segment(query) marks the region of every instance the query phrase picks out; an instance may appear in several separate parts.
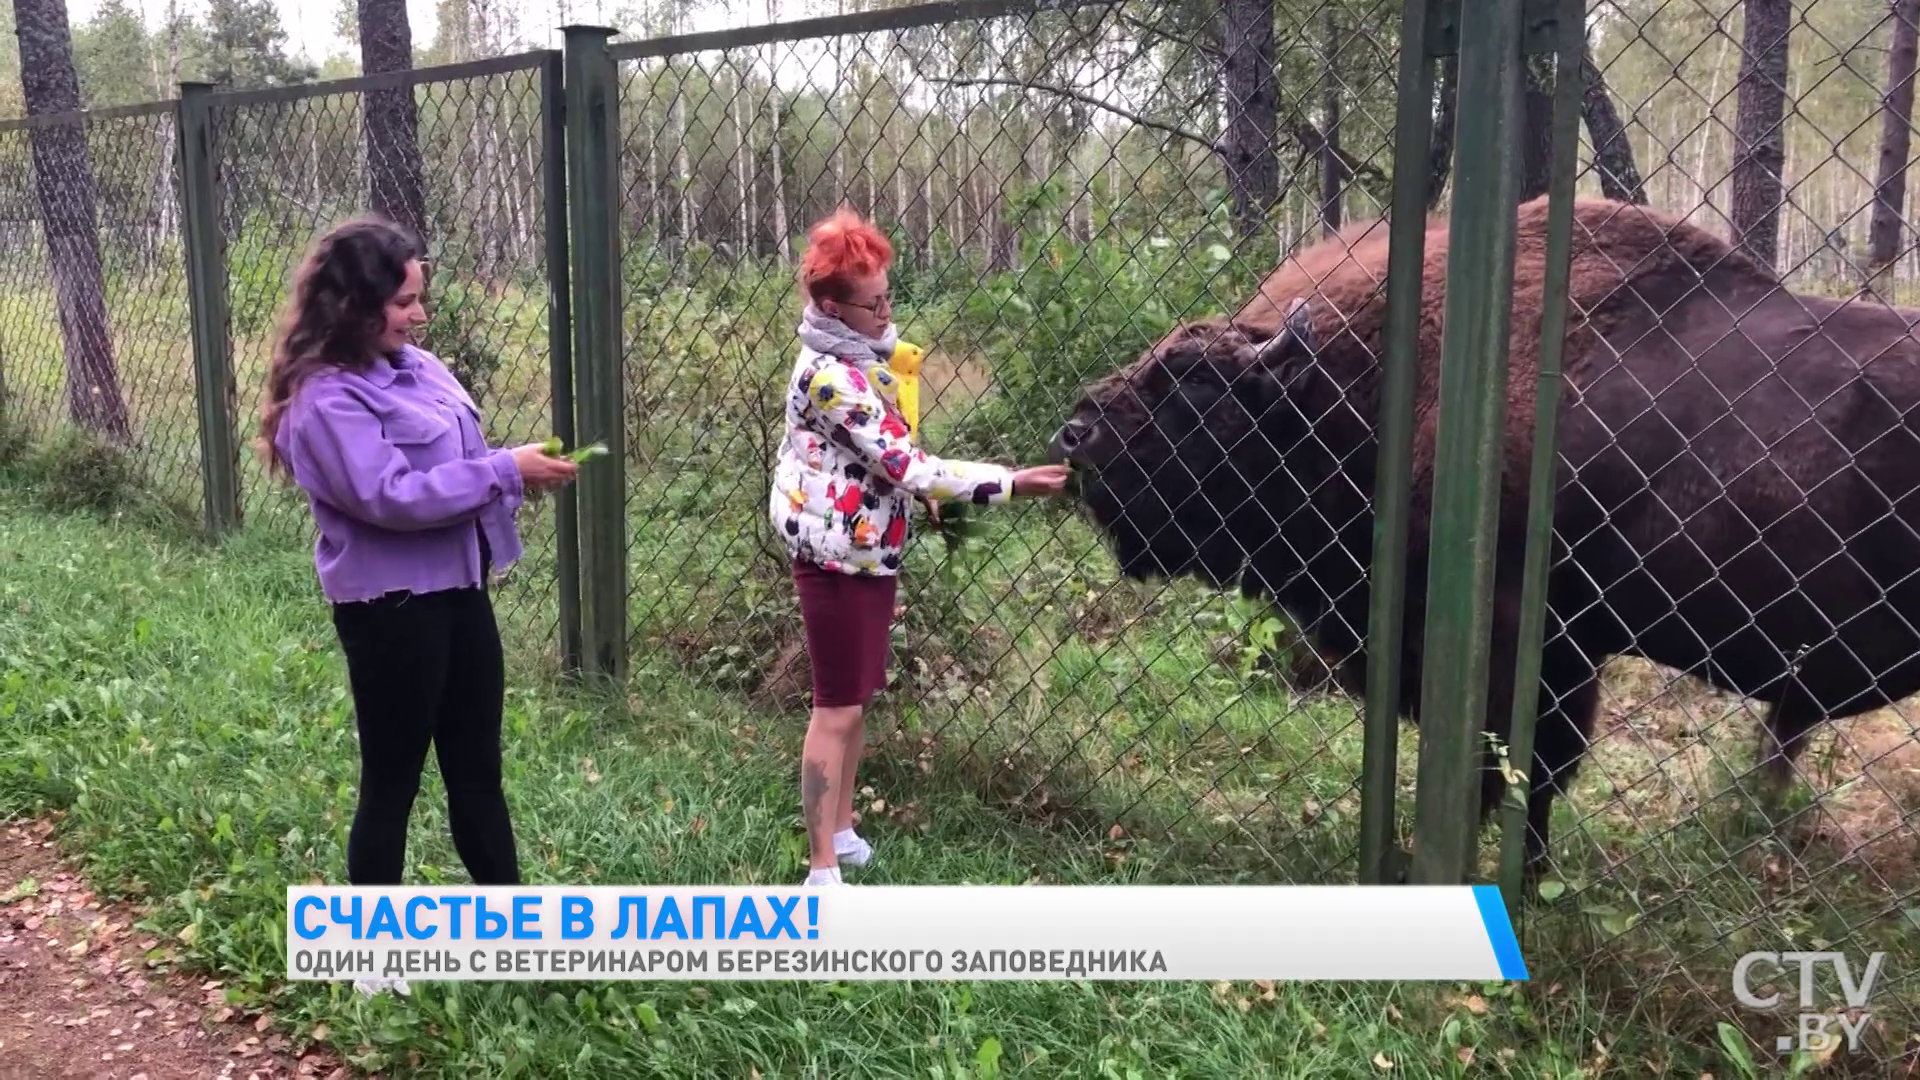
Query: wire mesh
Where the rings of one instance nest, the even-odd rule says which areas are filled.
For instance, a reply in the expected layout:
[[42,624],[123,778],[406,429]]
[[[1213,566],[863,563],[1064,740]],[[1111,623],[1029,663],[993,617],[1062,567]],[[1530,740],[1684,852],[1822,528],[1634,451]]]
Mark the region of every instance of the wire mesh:
[[[1920,1065],[1920,985],[1910,947],[1920,923],[1920,707],[1920,599],[1914,492],[1914,216],[1907,205],[1916,5],[1819,0],[1808,3],[1600,0],[1589,5],[1581,195],[1609,199],[1577,215],[1567,370],[1538,750],[1582,761],[1553,827],[1547,903],[1533,916],[1534,952],[1582,969],[1582,990],[1609,1009],[1631,1007],[1668,1028],[1747,1047],[1751,1061],[1809,1060],[1846,1074],[1879,1076]],[[1751,991],[1781,996],[1769,1010],[1741,1004],[1736,965],[1749,952],[1840,951],[1859,977],[1877,950],[1887,955],[1864,1005],[1845,1003],[1831,970],[1804,984],[1793,960],[1753,968]],[[1523,199],[1545,191],[1547,145],[1523,146]],[[1551,79],[1531,65],[1524,79],[1529,120],[1550,110]],[[1807,735],[1783,771],[1765,730]],[[1840,1015],[1861,1031],[1859,1046],[1842,1034]],[[1665,1053],[1647,1060],[1654,1070],[1678,1066]],[[1831,1034],[1802,1042],[1810,1022]],[[1650,234],[1638,206],[1660,215]]]
[[[926,345],[923,445],[937,454],[1035,465],[1082,384],[1139,354],[1183,319],[1236,308],[1281,252],[1318,238],[1326,224],[1383,210],[1393,99],[1391,58],[1364,28],[1398,9],[1380,2],[1282,13],[1264,55],[1310,88],[1303,99],[1273,100],[1279,143],[1248,143],[1244,169],[1261,178],[1272,206],[1262,241],[1243,243],[1214,107],[1211,22],[1182,5],[1093,5],[910,25],[910,16],[871,28],[681,50],[666,41],[619,47],[621,126],[632,641],[637,663],[667,664],[799,718],[807,693],[806,658],[785,548],[766,516],[801,305],[793,270],[810,224],[846,202],[888,230],[896,251],[890,282],[902,338]],[[905,562],[892,687],[873,722],[900,767],[964,772],[1000,804],[1090,833],[1128,873],[1168,877],[1253,875],[1350,881],[1355,857],[1360,731],[1354,707],[1291,649],[1285,620],[1192,583],[1123,581],[1097,534],[1060,508],[1011,507],[984,515],[987,534],[949,555],[923,520]],[[1340,100],[1333,139],[1322,138],[1326,99]],[[1322,201],[1321,172],[1341,177],[1338,198]]]
[[[0,167],[8,179],[0,204],[0,411],[16,441],[64,447],[58,455],[62,495],[78,501],[107,496],[128,480],[190,519],[198,516],[201,495],[191,345],[175,331],[186,320],[187,294],[181,259],[173,114],[164,104],[19,122],[0,131]],[[99,442],[66,443],[67,434],[89,435]]]
[[[273,341],[299,260],[325,229],[367,210],[375,181],[394,193],[383,212],[418,225],[428,244],[427,324],[418,343],[446,363],[474,397],[490,445],[512,445],[543,440],[551,433],[545,196],[541,53],[490,62],[484,74],[463,74],[457,69],[423,69],[396,87],[350,83],[218,96],[212,114],[218,149],[221,229],[227,249],[229,334],[240,405],[236,420],[241,440],[252,440]],[[519,515],[526,556],[495,595],[503,632],[541,646],[557,635],[553,503],[537,499]],[[241,482],[244,514],[257,527],[310,534],[313,525],[297,488],[268,479],[254,455],[246,454]],[[412,106],[417,162],[389,135],[368,139],[369,100],[375,117],[392,116],[393,103]]]
[[[1134,359],[1182,322],[1240,311],[1277,258],[1323,241],[1298,267],[1323,341],[1379,342],[1319,285],[1343,272],[1384,279],[1386,197],[1396,4],[1248,5],[1120,4],[679,49],[658,41],[623,50],[622,118],[633,634],[636,654],[798,715],[805,698],[804,652],[781,545],[765,523],[766,477],[795,348],[792,264],[808,224],[845,201],[887,227],[899,252],[891,284],[903,337],[932,345],[925,442],[937,453],[1032,463],[1085,385]],[[950,556],[929,536],[908,555],[894,684],[882,710],[890,761],[966,771],[994,798],[1105,838],[1116,864],[1157,879],[1245,874],[1313,881],[1352,866],[1360,737],[1355,702],[1277,661],[1294,620],[1189,581],[1132,582],[1082,516],[1026,506],[992,513],[987,537]],[[1807,948],[1898,951],[1916,927],[1913,817],[1918,736],[1904,699],[1814,734],[1794,828],[1758,841],[1733,781],[1752,764],[1753,728],[1702,675],[1767,694],[1737,669],[1741,625],[1668,629],[1704,612],[1693,597],[1662,597],[1623,570],[1575,600],[1556,592],[1547,645],[1549,678],[1601,666],[1589,693],[1599,713],[1578,781],[1562,804],[1533,949],[1550,978],[1574,979],[1611,1013],[1640,1007],[1694,1052],[1743,1030],[1763,1057],[1795,1018],[1741,1007],[1730,974],[1744,951]],[[1591,4],[1581,193],[1654,207],[1761,252],[1801,294],[1853,295],[1872,272],[1897,297],[1920,270],[1911,245],[1873,267],[1849,256],[1869,229],[1892,8],[1823,0],[1796,10],[1793,63],[1739,65],[1768,34],[1747,24],[1787,5],[1668,2]],[[1296,567],[1294,609],[1335,645],[1363,638],[1369,531],[1363,512],[1365,442],[1334,439],[1364,408],[1355,397],[1308,412],[1293,444],[1262,447],[1309,489],[1290,517],[1268,523]],[[1647,414],[1616,417],[1605,441],[1654,492],[1683,475],[1742,499],[1736,467],[1647,426],[1662,398],[1750,335],[1733,326],[1761,294],[1677,306],[1714,285],[1696,281],[1669,294],[1628,286],[1575,297],[1575,323],[1602,321],[1632,292],[1668,318],[1646,336],[1681,343],[1685,372],[1642,389]],[[1820,573],[1851,563],[1908,604],[1905,538],[1811,530],[1790,542],[1718,504],[1752,551],[1788,542],[1793,576],[1748,624],[1803,638],[1813,663],[1879,665],[1894,699],[1915,661],[1904,619],[1887,615],[1877,659],[1809,633]],[[1146,562],[1206,553],[1240,506],[1181,507],[1164,487],[1148,520],[1139,501],[1111,510],[1115,536],[1137,526]],[[1880,975],[1866,1048],[1835,1060],[1874,1073],[1920,1049],[1913,976],[1895,962]],[[1552,72],[1527,64],[1523,195],[1547,188]],[[1458,97],[1450,60],[1439,73],[1428,205],[1445,214]],[[1668,515],[1633,540],[1642,578],[1698,538],[1694,521]],[[1671,408],[1834,410],[1832,385],[1820,397],[1740,406],[1746,386]],[[1107,387],[1108,423],[1136,423],[1150,365]],[[1779,73],[1784,123],[1734,120],[1770,69]],[[1579,518],[1561,517],[1557,575],[1590,575]],[[1800,461],[1819,443],[1784,444],[1799,498],[1839,505]],[[1211,500],[1246,457],[1172,471]],[[1573,623],[1583,616],[1639,627],[1600,653]],[[1161,370],[1225,347],[1202,336],[1163,349]],[[1587,355],[1568,377],[1580,392],[1614,368]],[[1881,477],[1887,534],[1912,500]],[[1709,651],[1720,670],[1614,654],[1682,655]],[[1583,251],[1602,243],[1604,216],[1576,224]],[[1587,529],[1615,537],[1624,525],[1603,515]],[[1650,1042],[1635,1064],[1672,1065]],[[1272,84],[1257,73],[1272,48]]]

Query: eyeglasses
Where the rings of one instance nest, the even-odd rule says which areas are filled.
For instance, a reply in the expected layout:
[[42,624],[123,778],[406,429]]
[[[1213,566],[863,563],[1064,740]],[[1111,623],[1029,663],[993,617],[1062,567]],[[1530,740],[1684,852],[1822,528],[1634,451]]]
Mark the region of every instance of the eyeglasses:
[[883,308],[891,309],[891,296],[890,291],[880,294],[868,303],[862,303],[850,300],[843,300],[842,303],[876,313]]

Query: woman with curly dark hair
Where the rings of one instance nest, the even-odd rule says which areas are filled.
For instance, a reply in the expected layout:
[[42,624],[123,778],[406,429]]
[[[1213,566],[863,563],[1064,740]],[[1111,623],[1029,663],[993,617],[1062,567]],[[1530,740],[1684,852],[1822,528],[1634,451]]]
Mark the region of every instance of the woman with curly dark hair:
[[292,303],[269,369],[258,444],[271,470],[305,490],[318,527],[315,566],[347,662],[361,752],[361,784],[347,850],[348,880],[355,885],[400,884],[409,818],[430,743],[439,755],[455,847],[477,885],[518,884],[517,855],[502,783],[500,743],[504,677],[501,645],[487,589],[491,575],[521,556],[515,516],[527,493],[567,484],[577,466],[535,444],[500,450],[486,445],[473,399],[438,359],[411,342],[424,321],[422,251],[406,229],[371,216],[348,222],[323,235],[297,272]]

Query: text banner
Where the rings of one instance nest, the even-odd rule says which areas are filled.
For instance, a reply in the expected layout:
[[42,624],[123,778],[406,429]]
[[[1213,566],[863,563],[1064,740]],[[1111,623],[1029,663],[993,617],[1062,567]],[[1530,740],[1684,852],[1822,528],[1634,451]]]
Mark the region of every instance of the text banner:
[[1243,980],[1496,980],[1528,977],[1500,896],[1492,886],[1425,887],[883,886],[823,888],[551,886],[363,888],[304,886],[289,889],[288,930],[289,978],[297,980],[404,978],[411,980],[581,979],[792,980],[1016,979]]

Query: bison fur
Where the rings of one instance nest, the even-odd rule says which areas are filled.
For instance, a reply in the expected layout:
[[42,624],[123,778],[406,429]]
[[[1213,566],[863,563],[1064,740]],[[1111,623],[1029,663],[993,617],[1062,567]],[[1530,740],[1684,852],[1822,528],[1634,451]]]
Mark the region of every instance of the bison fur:
[[[1777,793],[1811,729],[1920,692],[1920,443],[1913,409],[1920,400],[1920,315],[1872,301],[1794,294],[1768,269],[1711,234],[1638,205],[1580,199],[1575,208],[1548,606],[1528,815],[1527,868],[1536,877],[1546,856],[1552,799],[1574,778],[1595,721],[1598,668],[1612,656],[1638,656],[1767,705],[1764,769]],[[1129,578],[1188,576],[1278,603],[1359,695],[1364,685],[1389,227],[1369,221],[1286,259],[1238,313],[1181,324],[1134,361],[1087,387],[1054,439],[1050,456],[1075,466],[1082,502]],[[1545,268],[1547,205],[1545,198],[1519,206],[1486,727],[1505,741],[1511,716]],[[1418,357],[1400,715],[1418,724],[1447,247],[1446,221],[1428,222]],[[1482,768],[1482,819],[1505,793],[1503,775],[1490,756]]]

